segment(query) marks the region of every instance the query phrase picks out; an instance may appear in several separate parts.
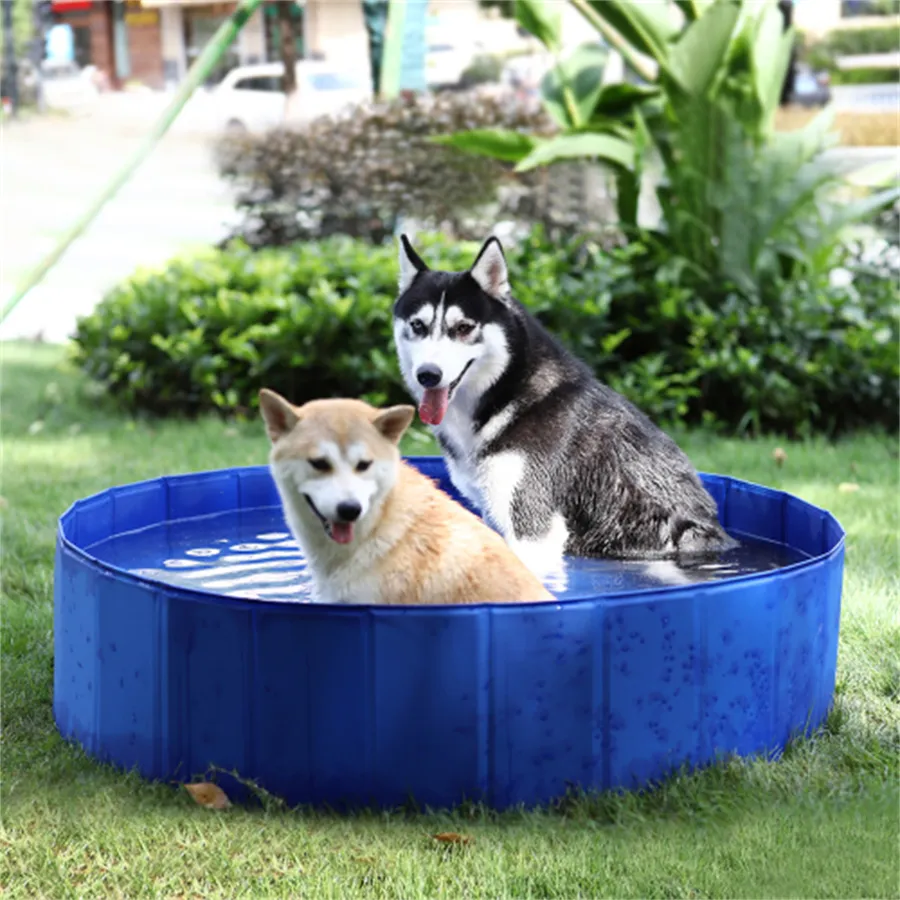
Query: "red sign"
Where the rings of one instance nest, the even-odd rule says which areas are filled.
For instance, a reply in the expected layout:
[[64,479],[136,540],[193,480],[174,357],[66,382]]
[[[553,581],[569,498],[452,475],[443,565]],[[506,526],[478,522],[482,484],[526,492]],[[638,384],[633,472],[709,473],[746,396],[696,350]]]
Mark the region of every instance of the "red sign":
[[52,0],[51,4],[51,8],[53,12],[63,13],[67,12],[89,10],[92,4],[92,0]]

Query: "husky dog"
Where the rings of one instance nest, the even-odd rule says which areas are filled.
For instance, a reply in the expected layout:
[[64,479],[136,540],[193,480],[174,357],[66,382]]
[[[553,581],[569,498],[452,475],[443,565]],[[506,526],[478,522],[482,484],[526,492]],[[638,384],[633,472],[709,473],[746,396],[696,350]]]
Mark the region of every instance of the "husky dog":
[[676,558],[681,554],[720,550],[736,545],[718,523],[716,506],[680,447],[623,397],[596,380],[590,369],[561,346],[511,294],[507,263],[499,240],[488,238],[470,269],[463,272],[430,271],[403,234],[400,244],[399,294],[394,307],[394,335],[403,377],[418,406],[420,418],[431,427],[442,447],[453,484],[503,536],[524,562],[541,577],[560,570],[563,554],[584,557]]
[[480,602],[551,601],[553,597],[493,530],[450,498],[418,471],[401,461],[397,444],[416,414],[412,406],[397,406],[381,410],[354,399],[317,400],[296,408],[278,394],[265,389],[260,392],[261,411],[271,443],[270,466],[290,528],[304,553],[318,598],[331,603],[387,604],[456,604]]

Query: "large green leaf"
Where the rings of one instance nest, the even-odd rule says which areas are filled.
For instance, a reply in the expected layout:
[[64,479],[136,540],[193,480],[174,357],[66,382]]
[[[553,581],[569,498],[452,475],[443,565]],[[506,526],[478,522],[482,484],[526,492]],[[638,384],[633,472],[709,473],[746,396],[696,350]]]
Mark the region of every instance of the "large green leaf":
[[520,26],[540,41],[546,47],[553,52],[558,52],[562,47],[561,34],[561,20],[559,11],[551,8],[550,4],[542,0],[515,0],[514,10],[516,19]]
[[634,167],[634,149],[631,143],[619,137],[603,134],[582,133],[555,137],[538,144],[532,152],[516,166],[516,171],[521,172],[566,159],[599,159],[629,169]]
[[620,168],[616,174],[616,207],[620,225],[624,230],[635,229],[638,223],[638,211],[640,191],[640,180],[633,172]]
[[739,10],[734,4],[720,1],[712,6],[698,19],[690,24],[678,42],[672,46],[669,56],[669,71],[683,89],[696,96],[706,95],[715,83],[724,73],[724,64],[727,57]]
[[790,58],[794,37],[793,29],[783,30],[784,19],[776,4],[772,3],[764,6],[760,14],[752,47],[752,70],[755,91],[763,111],[764,122],[768,124],[772,119],[779,102]]
[[849,184],[873,188],[891,183],[896,180],[896,158],[892,159],[888,158],[868,163],[864,163],[859,167],[846,172],[845,179]]
[[634,151],[634,160],[633,171],[619,166],[616,178],[616,200],[620,224],[624,229],[637,228],[641,183],[646,157],[652,146],[652,138],[646,122],[639,108],[634,108],[635,125],[632,138]]
[[[586,44],[577,48],[571,56],[549,71],[541,82],[541,91],[545,108],[563,128],[577,128],[587,122],[593,111],[602,89],[602,76],[609,55],[607,49],[597,44]],[[577,117],[574,121],[563,92],[566,87]]]
[[688,22],[692,22],[700,18],[714,0],[675,0],[676,4],[682,12]]
[[648,86],[638,86],[622,82],[603,86],[592,111],[594,116],[611,117],[624,116],[649,99],[658,97],[661,93],[659,88]]
[[591,9],[614,29],[637,51],[653,58],[661,65],[666,65],[669,52],[669,43],[677,36],[678,28],[674,23],[667,4],[657,2],[641,3],[630,0],[586,0]]
[[900,186],[894,186],[871,194],[866,197],[844,206],[839,209],[834,219],[834,225],[842,227],[868,219],[873,215],[900,199]]
[[449,146],[474,154],[489,157],[507,162],[519,162],[525,158],[535,149],[536,143],[532,137],[516,131],[497,129],[475,129],[446,135],[435,136],[430,139],[433,143]]
[[728,62],[729,75],[733,76],[749,74],[751,70],[752,47],[757,23],[753,16],[748,13],[746,5],[739,5],[738,20],[734,30]]
[[772,135],[766,146],[765,155],[773,160],[780,167],[802,164],[810,160],[828,146],[835,117],[835,108],[829,105],[821,111],[801,129],[789,132],[779,132]]

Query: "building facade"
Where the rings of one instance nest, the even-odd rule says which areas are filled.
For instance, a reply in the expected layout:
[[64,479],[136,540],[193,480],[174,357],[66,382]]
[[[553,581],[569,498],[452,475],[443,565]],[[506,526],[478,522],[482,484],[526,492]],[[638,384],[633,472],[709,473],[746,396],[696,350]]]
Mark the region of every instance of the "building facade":
[[[51,8],[55,23],[69,25],[73,31],[76,61],[80,66],[92,65],[105,74],[113,88],[122,88],[131,82],[154,88],[172,87],[183,78],[188,68],[218,28],[234,10],[235,2],[199,2],[195,0],[54,0]],[[235,65],[266,61],[267,45],[263,10],[258,10],[246,24],[210,79],[214,82]]]
[[[207,2],[203,0],[53,0],[54,21],[72,26],[77,63],[95,66],[105,74],[113,88],[121,88],[132,82],[155,88],[176,86],[213,34],[235,9],[235,2]],[[299,58],[312,55],[369,71],[369,45],[360,0],[299,0],[293,10]],[[213,84],[236,65],[278,60],[280,52],[278,9],[269,1],[253,14],[209,80]],[[480,17],[477,0],[404,0],[428,4],[430,42],[438,34],[455,42],[470,42],[479,29]]]

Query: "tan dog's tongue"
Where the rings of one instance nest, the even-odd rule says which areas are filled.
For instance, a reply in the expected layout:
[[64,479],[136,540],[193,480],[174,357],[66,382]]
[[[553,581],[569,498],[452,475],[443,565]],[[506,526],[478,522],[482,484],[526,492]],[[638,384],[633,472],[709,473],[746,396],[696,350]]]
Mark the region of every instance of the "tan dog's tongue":
[[419,414],[422,421],[430,425],[439,425],[443,419],[448,405],[448,388],[427,388],[419,406]]
[[331,536],[334,541],[340,544],[347,544],[351,542],[353,537],[353,523],[349,523],[331,522]]

